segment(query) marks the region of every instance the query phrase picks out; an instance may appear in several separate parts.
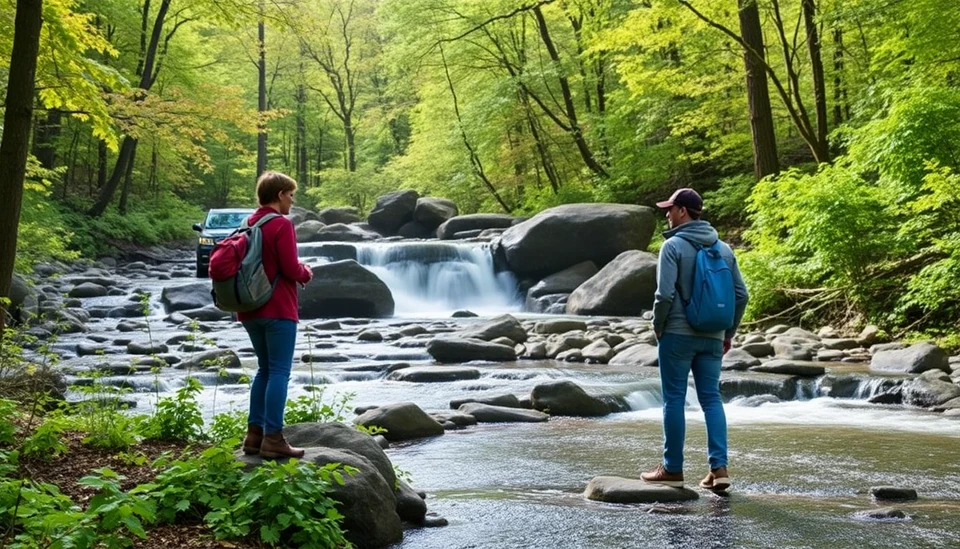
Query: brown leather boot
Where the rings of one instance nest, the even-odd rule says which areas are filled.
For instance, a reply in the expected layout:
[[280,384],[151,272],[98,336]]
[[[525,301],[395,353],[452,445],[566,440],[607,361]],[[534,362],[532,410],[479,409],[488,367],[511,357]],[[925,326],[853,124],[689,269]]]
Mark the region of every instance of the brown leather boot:
[[243,453],[249,455],[254,455],[259,453],[264,436],[262,426],[252,424],[248,426],[247,432],[242,444]]
[[265,459],[296,458],[302,458],[306,452],[303,449],[291,447],[285,440],[281,432],[264,435],[262,443],[260,447],[260,456]]

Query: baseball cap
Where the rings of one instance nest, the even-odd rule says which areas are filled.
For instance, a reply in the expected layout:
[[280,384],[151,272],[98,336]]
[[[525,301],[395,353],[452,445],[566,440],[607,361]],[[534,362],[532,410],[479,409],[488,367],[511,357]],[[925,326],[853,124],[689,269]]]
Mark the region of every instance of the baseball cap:
[[703,201],[700,195],[694,190],[690,188],[682,188],[675,191],[669,199],[665,201],[657,202],[657,207],[662,208],[668,208],[675,206],[684,207],[691,211],[700,212],[703,208]]

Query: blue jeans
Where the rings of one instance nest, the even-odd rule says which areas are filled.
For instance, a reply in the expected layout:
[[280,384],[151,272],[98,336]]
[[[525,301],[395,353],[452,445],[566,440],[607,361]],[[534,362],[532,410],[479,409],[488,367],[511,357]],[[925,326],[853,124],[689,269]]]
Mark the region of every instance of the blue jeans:
[[698,400],[705,416],[709,464],[711,469],[727,466],[727,435],[726,420],[720,393],[720,377],[722,354],[722,340],[669,333],[664,333],[660,339],[658,349],[659,367],[663,400],[664,466],[669,472],[680,473],[683,469],[683,453],[685,434],[685,423],[684,408],[689,374],[692,369]]
[[251,387],[248,425],[262,425],[265,434],[275,434],[282,430],[284,413],[297,333],[297,324],[294,320],[274,319],[253,319],[242,323],[248,334],[258,359],[258,369]]

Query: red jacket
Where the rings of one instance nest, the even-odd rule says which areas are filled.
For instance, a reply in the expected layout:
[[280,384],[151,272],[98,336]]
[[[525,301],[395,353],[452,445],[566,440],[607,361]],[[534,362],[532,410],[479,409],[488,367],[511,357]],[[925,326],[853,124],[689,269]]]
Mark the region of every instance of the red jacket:
[[[310,273],[308,267],[299,262],[297,250],[295,230],[291,221],[283,216],[269,221],[261,227],[262,241],[262,257],[265,274],[271,280],[280,275],[270,299],[263,307],[251,312],[237,314],[238,320],[242,321],[260,318],[298,320],[298,291],[296,286],[298,282],[304,284],[308,282]],[[251,226],[265,215],[278,212],[270,207],[260,207],[248,219],[247,223]]]

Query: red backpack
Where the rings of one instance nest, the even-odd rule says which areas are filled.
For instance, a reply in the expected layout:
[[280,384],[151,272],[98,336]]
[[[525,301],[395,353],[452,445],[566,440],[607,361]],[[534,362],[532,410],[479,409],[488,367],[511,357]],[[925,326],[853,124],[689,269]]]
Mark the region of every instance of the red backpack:
[[261,226],[273,219],[281,216],[278,214],[267,214],[250,228],[246,219],[235,233],[217,243],[211,253],[209,265],[209,276],[212,282],[214,300],[218,308],[232,312],[246,312],[258,309],[268,301],[272,293],[276,280],[271,281],[267,278],[262,265],[262,245]]

